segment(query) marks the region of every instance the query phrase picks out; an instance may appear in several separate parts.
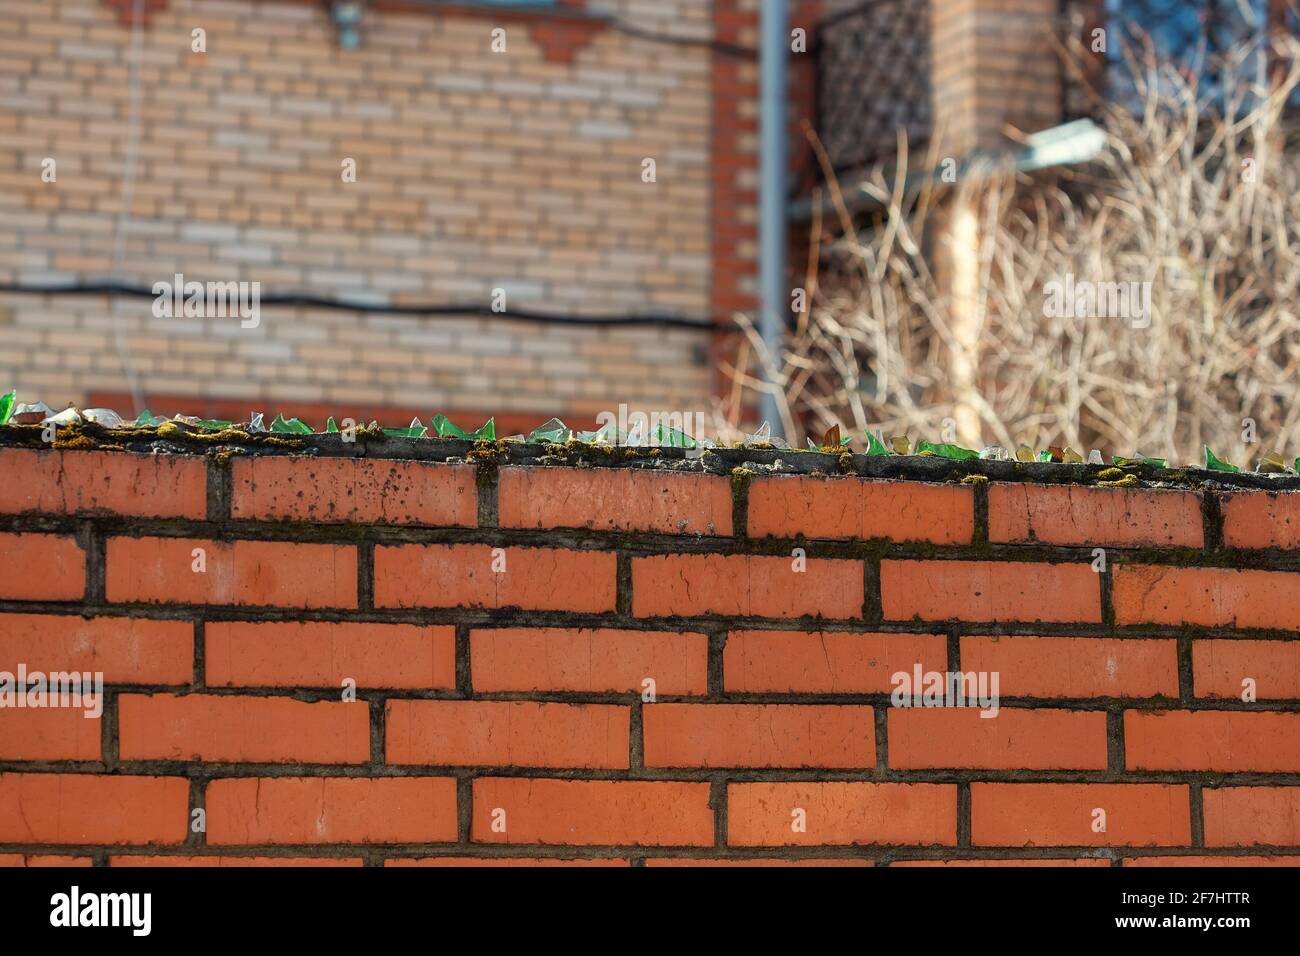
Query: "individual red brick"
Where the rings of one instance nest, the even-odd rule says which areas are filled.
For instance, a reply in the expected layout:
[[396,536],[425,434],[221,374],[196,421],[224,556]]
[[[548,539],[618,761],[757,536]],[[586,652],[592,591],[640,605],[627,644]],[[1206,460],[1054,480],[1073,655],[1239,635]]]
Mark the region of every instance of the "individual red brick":
[[983,717],[975,706],[959,708],[954,707],[891,709],[888,714],[889,766],[899,769],[955,768],[1049,770],[1056,769],[1105,770],[1107,766],[1107,714],[1102,711],[1078,711],[1001,708],[993,717]]
[[1252,680],[1256,699],[1300,699],[1300,642],[1207,639],[1193,642],[1193,684],[1197,698],[1242,699],[1244,680]]
[[287,698],[165,694],[149,695],[126,694],[119,697],[119,747],[121,760],[177,760],[264,763],[363,763],[370,759],[369,709],[365,702],[305,702]]
[[644,756],[646,767],[811,767],[866,768],[875,767],[874,714],[871,706],[843,705],[725,704],[658,703],[643,708]]
[[1293,612],[1300,600],[1300,574],[1220,568],[1181,568],[1145,565],[1122,565],[1114,568],[1112,598],[1117,624],[1155,624],[1300,630],[1300,619]]
[[401,868],[422,867],[428,868],[451,867],[496,868],[521,867],[626,867],[630,865],[628,859],[610,858],[578,859],[568,858],[520,857],[458,857],[449,856],[394,859],[385,860],[384,866]]
[[208,845],[388,844],[453,842],[457,836],[456,780],[446,777],[344,778],[337,777],[273,778],[232,778],[213,780],[206,789]]
[[1126,766],[1132,769],[1280,772],[1300,771],[1300,713],[1213,711],[1127,711],[1125,715]]
[[881,562],[881,592],[885,620],[962,621],[971,623],[1014,621],[1101,623],[1099,576],[1086,564],[1005,563],[943,560],[901,561],[887,560]]
[[38,868],[45,867],[93,867],[93,860],[89,857],[63,856],[57,855],[35,854],[26,855],[20,854],[0,854],[0,867]]
[[1210,855],[1184,856],[1149,856],[1123,859],[1122,863],[1123,867],[1149,868],[1154,867],[1293,867],[1300,866],[1300,856],[1272,856]]
[[510,628],[472,630],[470,636],[471,681],[476,692],[513,692],[545,691],[642,693],[648,688],[642,682],[653,679],[656,695],[701,695],[707,692],[708,638],[700,633],[637,631],[612,629]]
[[763,537],[825,539],[888,539],[899,542],[922,541],[937,544],[970,544],[974,532],[974,494],[970,486],[872,480],[849,477],[831,479],[794,476],[757,478],[751,482],[748,494],[748,535],[753,538]]
[[[1050,783],[1011,784],[972,783],[972,843],[977,846],[1184,846],[1191,842],[1190,789],[1185,785],[1150,784]],[[1093,812],[1099,809],[1105,812],[1105,832],[1093,831],[1094,822],[1102,819]]]
[[1300,547],[1300,494],[1289,492],[1246,491],[1221,495],[1219,500],[1224,523],[1224,544],[1231,548],[1253,549],[1274,548],[1293,550]]
[[[377,608],[439,607],[500,608],[516,607],[530,610],[598,613],[615,610],[616,556],[611,552],[602,552],[520,547],[494,548],[488,545],[423,545],[377,546],[374,559],[374,597]],[[492,570],[496,559],[504,560],[504,572]]]
[[115,868],[150,868],[159,867],[182,868],[213,868],[248,867],[267,868],[308,867],[347,868],[364,866],[364,860],[358,857],[345,858],[323,857],[271,857],[216,855],[199,856],[191,855],[114,855],[109,858],[111,866]]
[[727,692],[754,693],[887,693],[893,689],[893,675],[902,671],[910,675],[918,662],[924,671],[946,671],[947,654],[946,637],[939,635],[888,634],[785,631],[734,631],[727,636],[723,659],[724,685]]
[[211,686],[340,688],[345,679],[352,679],[358,688],[445,689],[455,688],[455,627],[355,622],[208,622],[205,626],[206,681]]
[[732,846],[833,845],[956,845],[957,789],[954,785],[810,781],[794,783],[734,783],[728,785],[728,844]]
[[1001,695],[1052,698],[1072,698],[1178,696],[1177,650],[1175,641],[1069,637],[961,637],[961,659],[963,672],[999,673]]
[[1033,868],[1054,867],[1076,868],[1083,867],[1107,867],[1111,865],[1109,859],[1095,858],[1054,858],[1052,859],[971,859],[949,860],[909,860],[892,862],[889,868],[937,868],[990,868],[1029,867]]
[[[201,604],[311,608],[355,608],[357,601],[357,557],[355,547],[327,544],[250,541],[223,542],[183,538],[138,538],[112,537],[107,544],[106,598],[111,602]],[[195,548],[205,551],[206,572],[195,571]]]
[[710,554],[706,555],[668,555],[639,558],[632,560],[633,613],[636,617],[713,615],[791,618],[814,616],[831,619],[862,617],[864,570],[862,562],[830,559],[801,559],[802,572],[795,570],[795,558]]
[[816,859],[785,859],[766,857],[728,858],[699,858],[666,857],[646,859],[645,866],[655,868],[684,868],[705,867],[709,868],[806,867],[848,867],[857,868],[874,866],[874,862],[868,859],[848,858]]
[[731,536],[732,532],[732,497],[730,480],[722,476],[654,470],[636,471],[610,468],[506,467],[499,472],[499,526],[507,528],[575,528],[602,531],[634,531],[654,533]]
[[100,716],[88,716],[84,703],[76,707],[44,707],[36,709],[7,706],[0,708],[0,760],[65,760],[96,761],[100,759],[102,726]]
[[1180,490],[1109,488],[998,482],[989,485],[989,540],[993,543],[1033,543],[1064,546],[1095,547],[1203,547],[1204,539],[1200,495]]
[[180,844],[188,834],[189,781],[179,777],[36,773],[32,774],[0,773],[0,844],[112,844],[117,845]]
[[0,600],[55,601],[74,601],[83,598],[85,585],[85,554],[74,537],[51,534],[27,533],[0,533],[0,560],[6,570],[0,577]]
[[57,672],[61,671],[102,672],[105,684],[189,684],[193,675],[193,624],[187,621],[168,621],[111,617],[86,618],[66,615],[0,614],[0,669],[16,674],[18,663],[25,663],[29,671]]
[[[476,778],[473,783],[472,838],[474,842],[581,846],[586,845],[707,846],[713,844],[713,813],[709,805],[709,783],[657,781],[603,781],[513,778]],[[504,832],[493,831],[494,821],[505,824]]]
[[0,513],[109,514],[137,517],[169,517],[201,519],[206,516],[206,459],[198,456],[79,451],[16,449],[0,449],[0,472],[6,479],[0,486]]
[[1222,788],[1206,788],[1203,793],[1204,831],[1206,847],[1255,846],[1300,846],[1300,787],[1227,787]]
[[283,520],[317,523],[341,523],[451,527],[475,527],[477,523],[477,494],[474,466],[382,459],[256,456],[236,458],[232,464],[231,515],[236,519]]
[[390,700],[387,704],[386,731],[386,756],[389,763],[449,766],[498,766],[621,769],[629,767],[630,710],[627,706],[514,701],[416,700]]

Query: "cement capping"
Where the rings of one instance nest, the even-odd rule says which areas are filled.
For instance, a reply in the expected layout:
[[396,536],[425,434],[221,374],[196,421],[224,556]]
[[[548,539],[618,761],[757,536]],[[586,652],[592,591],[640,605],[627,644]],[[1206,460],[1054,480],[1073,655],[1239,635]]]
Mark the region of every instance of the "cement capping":
[[1300,491],[1300,476],[1214,471],[1197,467],[1158,467],[1148,464],[1109,465],[980,460],[958,461],[930,455],[870,456],[850,451],[828,452],[776,448],[765,445],[705,449],[702,453],[674,447],[612,447],[573,442],[557,444],[502,440],[492,442],[436,438],[400,438],[383,435],[380,429],[357,428],[354,442],[337,433],[298,435],[251,432],[236,427],[212,432],[177,423],[145,427],[131,425],[108,428],[90,422],[58,428],[54,442],[43,441],[44,425],[0,425],[0,448],[50,448],[56,450],[119,450],[150,454],[214,454],[225,459],[233,456],[294,455],[388,459],[454,463],[472,461],[511,465],[632,468],[729,475],[738,469],[757,475],[792,475],[849,476],[941,483],[957,482],[975,476],[1006,482],[1095,485],[1106,471],[1117,470],[1149,487],[1248,489],[1272,491]]

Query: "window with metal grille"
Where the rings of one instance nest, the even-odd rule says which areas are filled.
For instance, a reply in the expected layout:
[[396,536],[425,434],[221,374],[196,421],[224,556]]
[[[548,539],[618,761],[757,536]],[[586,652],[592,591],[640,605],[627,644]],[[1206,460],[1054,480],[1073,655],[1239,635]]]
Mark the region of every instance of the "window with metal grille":
[[870,0],[824,17],[814,32],[814,54],[817,58],[817,129],[836,173],[866,166],[890,156],[896,149],[898,129],[905,130],[913,150],[927,141],[931,131],[929,0]]

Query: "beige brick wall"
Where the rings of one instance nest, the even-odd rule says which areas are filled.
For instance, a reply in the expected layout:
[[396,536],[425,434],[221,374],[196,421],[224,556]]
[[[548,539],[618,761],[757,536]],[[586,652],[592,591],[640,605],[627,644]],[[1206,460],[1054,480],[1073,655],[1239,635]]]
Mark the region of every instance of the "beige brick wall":
[[1061,68],[1053,32],[1060,29],[1059,0],[930,0],[931,55],[934,73],[932,83],[935,130],[947,155],[960,156],[976,148],[994,148],[1007,144],[1006,128],[1030,132],[1056,125],[1061,119]]
[[[711,305],[711,57],[707,49],[650,43],[611,29],[597,31],[569,63],[548,61],[522,21],[446,12],[367,11],[360,50],[341,51],[323,3],[234,0],[171,0],[145,28],[140,76],[138,167],[120,274],[142,287],[183,272],[187,279],[260,281],[264,296],[303,291],[388,305],[435,302],[489,304],[493,288],[506,289],[509,307],[579,315],[653,312],[707,319]],[[541,414],[598,411],[624,401],[693,409],[708,397],[707,333],[643,328],[581,332],[497,319],[449,319],[264,308],[261,328],[245,331],[229,320],[155,320],[145,298],[120,301],[121,342],[151,392],[253,400],[351,401],[434,408],[528,408]],[[74,282],[111,274],[124,167],[130,137],[129,30],[104,0],[0,0],[0,138],[0,283]],[[0,351],[0,380],[53,404],[126,388],[108,301],[101,298],[8,295],[0,298],[1,334],[20,333],[25,349]],[[703,0],[594,0],[590,5],[655,32],[711,36],[712,6]],[[489,52],[490,29],[507,29],[508,53]],[[194,27],[207,30],[207,54],[189,52]],[[657,162],[657,183],[643,183],[640,163],[648,156]],[[356,159],[357,183],[341,181],[342,159]],[[57,161],[57,183],[41,182],[45,157]]]
[[[468,318],[435,322],[407,315],[264,307],[259,328],[242,329],[237,320],[159,319],[152,316],[148,300],[96,296],[0,295],[0,339],[15,346],[0,353],[0,381],[16,381],[22,393],[47,397],[73,395],[80,401],[123,395],[117,410],[126,413],[131,386],[117,342],[118,329],[132,368],[143,378],[154,413],[234,414],[259,409],[305,415],[314,425],[323,425],[325,413],[378,415],[377,409],[400,409],[428,420],[435,411],[495,414],[512,422],[531,413],[569,415],[573,425],[626,402],[633,408],[707,411],[707,370],[695,357],[705,347],[701,334],[683,329],[545,327],[499,318]],[[167,404],[191,395],[184,408]]]

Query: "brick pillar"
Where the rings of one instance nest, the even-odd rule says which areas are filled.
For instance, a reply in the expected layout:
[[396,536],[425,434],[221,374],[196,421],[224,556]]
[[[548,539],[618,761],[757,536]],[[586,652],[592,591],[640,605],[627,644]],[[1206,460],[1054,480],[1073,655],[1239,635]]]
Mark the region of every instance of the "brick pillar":
[[935,134],[940,136],[944,154],[960,158],[973,149],[990,149],[1007,144],[1006,126],[1030,133],[1062,122],[1062,80],[1057,32],[1059,25],[1059,0],[930,0],[932,83]]
[[[1063,122],[1060,0],[930,0],[932,83],[934,130],[941,157],[961,160],[975,150],[997,151],[1017,145],[1009,130],[1031,133]],[[947,303],[954,344],[948,364],[955,401],[953,412],[959,442],[977,447],[986,438],[978,410],[980,343],[985,291],[980,286],[981,211],[973,194],[959,187],[936,210],[936,276]]]

